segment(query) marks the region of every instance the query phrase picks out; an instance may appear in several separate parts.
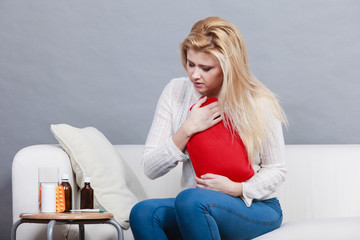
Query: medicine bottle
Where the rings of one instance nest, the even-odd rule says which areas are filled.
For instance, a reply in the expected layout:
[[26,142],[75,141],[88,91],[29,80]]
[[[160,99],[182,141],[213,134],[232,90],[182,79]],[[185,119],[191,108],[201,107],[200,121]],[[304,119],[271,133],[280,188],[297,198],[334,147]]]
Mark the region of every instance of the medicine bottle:
[[72,190],[71,186],[69,182],[69,175],[67,174],[63,174],[62,176],[62,180],[61,184],[64,188],[65,206],[65,212],[70,212],[72,209]]
[[80,195],[80,209],[93,209],[93,190],[90,185],[91,179],[90,177],[85,177],[84,182],[84,186],[81,190]]

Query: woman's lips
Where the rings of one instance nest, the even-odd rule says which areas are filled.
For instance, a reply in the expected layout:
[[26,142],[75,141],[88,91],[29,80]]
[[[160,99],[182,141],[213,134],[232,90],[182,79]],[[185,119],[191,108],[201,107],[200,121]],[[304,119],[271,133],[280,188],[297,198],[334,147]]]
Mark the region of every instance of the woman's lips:
[[193,82],[194,86],[198,88],[203,86],[203,83],[199,83],[195,82],[194,83]]

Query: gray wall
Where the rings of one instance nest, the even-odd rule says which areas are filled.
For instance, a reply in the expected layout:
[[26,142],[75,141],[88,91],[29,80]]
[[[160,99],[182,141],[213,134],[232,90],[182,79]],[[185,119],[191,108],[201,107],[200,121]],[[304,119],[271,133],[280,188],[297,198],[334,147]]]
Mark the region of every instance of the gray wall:
[[166,83],[172,78],[186,75],[180,64],[178,45],[187,34],[195,21],[210,15],[220,16],[233,22],[240,28],[246,41],[253,73],[272,90],[277,93],[286,112],[290,123],[285,139],[287,144],[297,144],[360,143],[359,109],[360,71],[360,2],[355,0],[311,0],[295,1],[281,0],[271,1],[265,0],[251,1],[239,0],[199,1],[189,0],[177,1],[155,0],[150,1],[94,0],[61,1],[47,0],[0,0],[0,198],[1,202],[0,239],[9,239],[11,223],[11,165],[14,154],[25,146],[44,143],[57,143],[49,130],[50,123],[67,123],[78,127],[93,126],[101,130],[113,144],[141,144],[145,141],[159,94]]

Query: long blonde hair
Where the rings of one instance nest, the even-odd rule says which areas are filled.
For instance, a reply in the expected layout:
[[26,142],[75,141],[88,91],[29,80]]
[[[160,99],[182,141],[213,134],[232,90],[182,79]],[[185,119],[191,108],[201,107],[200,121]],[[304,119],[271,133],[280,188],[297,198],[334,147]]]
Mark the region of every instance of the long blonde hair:
[[275,95],[250,72],[246,47],[242,35],[235,25],[225,20],[218,17],[208,17],[194,24],[189,35],[180,45],[182,64],[186,70],[187,60],[187,51],[191,49],[213,54],[219,60],[223,73],[223,81],[218,100],[223,113],[227,116],[224,124],[235,134],[234,131],[240,136],[247,150],[250,162],[253,162],[253,157],[255,152],[261,152],[263,140],[272,136],[274,137],[273,126],[276,119],[286,124],[286,117]]

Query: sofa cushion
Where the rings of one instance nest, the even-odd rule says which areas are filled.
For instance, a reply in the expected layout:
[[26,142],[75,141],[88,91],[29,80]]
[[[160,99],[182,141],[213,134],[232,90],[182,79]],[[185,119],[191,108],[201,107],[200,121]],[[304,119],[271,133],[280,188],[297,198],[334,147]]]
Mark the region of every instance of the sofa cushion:
[[[187,148],[195,173],[199,177],[207,173],[211,173],[225,176],[232,180],[232,181],[241,182],[248,180],[254,175],[254,171],[249,161],[247,151],[241,139],[238,135],[234,136],[226,127],[222,120],[221,122],[204,131],[198,133],[191,137],[187,144]],[[208,98],[202,107],[218,100],[217,98]]]
[[101,207],[112,213],[121,226],[126,229],[129,227],[129,214],[132,206],[140,200],[145,199],[145,192],[135,175],[130,168],[117,152],[114,147],[102,133],[94,127],[78,128],[65,124],[52,124],[51,130],[55,137],[59,142],[62,147],[70,157],[72,167],[76,177],[76,182],[79,187],[83,187],[84,177],[91,177],[91,185],[94,190],[94,207]]
[[319,240],[323,239],[330,240],[336,240],[343,239],[348,240],[359,239],[360,233],[360,217],[344,217],[342,218],[331,218],[302,221],[292,221],[283,223],[281,227],[273,231],[255,238],[257,240],[289,240],[287,239],[296,240]]

